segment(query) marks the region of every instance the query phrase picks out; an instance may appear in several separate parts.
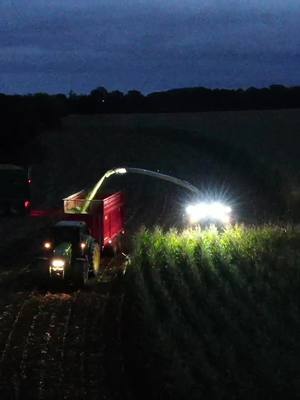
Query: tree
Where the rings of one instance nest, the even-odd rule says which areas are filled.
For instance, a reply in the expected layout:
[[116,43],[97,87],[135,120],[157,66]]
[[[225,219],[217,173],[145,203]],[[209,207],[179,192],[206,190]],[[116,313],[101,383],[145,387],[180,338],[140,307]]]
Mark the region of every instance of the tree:
[[100,102],[104,102],[108,95],[108,92],[104,87],[100,86],[94,89],[90,92],[90,96]]

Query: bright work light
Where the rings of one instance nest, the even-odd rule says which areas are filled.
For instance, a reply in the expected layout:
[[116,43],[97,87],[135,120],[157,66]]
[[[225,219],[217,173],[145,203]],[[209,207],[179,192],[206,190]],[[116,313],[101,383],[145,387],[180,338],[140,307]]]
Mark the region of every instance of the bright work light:
[[127,172],[126,168],[119,168],[114,171],[118,174],[123,174],[127,173]]
[[196,204],[186,207],[186,212],[189,217],[191,223],[196,223],[202,221],[212,221],[221,223],[226,224],[230,222],[231,207],[225,205],[219,202],[200,202]]
[[61,259],[53,259],[52,262],[52,267],[57,268],[63,268],[65,264],[65,261]]

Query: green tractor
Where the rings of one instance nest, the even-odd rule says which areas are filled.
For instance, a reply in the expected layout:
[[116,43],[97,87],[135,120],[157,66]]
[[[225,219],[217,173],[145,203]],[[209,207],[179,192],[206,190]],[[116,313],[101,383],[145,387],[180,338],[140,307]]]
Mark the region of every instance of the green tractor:
[[43,269],[48,279],[55,280],[61,280],[72,283],[78,287],[83,287],[87,282],[91,275],[95,276],[99,274],[100,266],[100,247],[96,240],[91,236],[87,224],[83,221],[66,221],[57,222],[52,229],[49,239],[45,242],[43,246],[45,254],[44,253],[43,261],[45,264]]

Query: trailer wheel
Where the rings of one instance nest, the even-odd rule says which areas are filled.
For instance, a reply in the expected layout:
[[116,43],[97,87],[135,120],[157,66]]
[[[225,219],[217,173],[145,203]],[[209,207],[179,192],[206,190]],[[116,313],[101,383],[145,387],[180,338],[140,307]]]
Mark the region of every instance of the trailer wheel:
[[98,243],[94,242],[91,247],[91,263],[92,271],[96,277],[98,275],[100,271],[101,261],[100,248]]
[[88,280],[88,262],[86,261],[75,261],[73,264],[72,268],[73,282],[77,288],[83,288],[86,284]]

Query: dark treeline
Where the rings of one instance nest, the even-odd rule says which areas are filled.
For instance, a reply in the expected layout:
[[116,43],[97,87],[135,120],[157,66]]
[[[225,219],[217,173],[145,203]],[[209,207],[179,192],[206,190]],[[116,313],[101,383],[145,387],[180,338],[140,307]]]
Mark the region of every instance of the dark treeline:
[[258,89],[255,88],[231,90],[221,89],[209,89],[200,87],[177,89],[161,92],[152,93],[145,96],[140,91],[132,90],[125,94],[119,91],[108,92],[105,88],[101,87],[95,89],[88,95],[78,95],[73,92],[70,93],[66,101],[70,112],[79,114],[102,113],[115,113],[148,112],[152,113],[165,112],[192,112],[211,111],[234,110],[295,108],[300,107],[300,87],[286,87],[279,85],[273,85],[268,88]]
[[51,95],[40,93],[32,95],[8,95],[0,94],[0,102],[1,112],[11,110],[18,113],[22,110],[39,116],[39,121],[46,126],[57,125],[61,116],[69,114],[119,113],[158,112],[192,112],[230,110],[269,109],[300,108],[300,86],[290,87],[285,87],[281,85],[273,85],[268,88],[259,89],[252,87],[245,90],[241,89],[232,90],[224,89],[209,89],[201,87],[176,89],[144,95],[136,90],[130,90],[125,94],[120,91],[108,91],[103,87],[99,87],[93,90],[88,94],[77,94],[72,91],[67,95],[63,94]]
[[136,90],[130,90],[125,94],[120,91],[108,91],[103,87],[98,87],[86,95],[78,94],[72,91],[67,95],[63,94],[51,95],[43,93],[24,95],[10,95],[0,94],[1,141],[0,154],[0,163],[9,160],[15,160],[19,163],[27,163],[27,159],[36,161],[43,156],[41,148],[36,148],[35,139],[39,133],[46,130],[60,127],[62,117],[71,114],[124,113],[192,112],[232,110],[264,109],[300,108],[300,86],[294,87],[285,87],[281,85],[273,85],[268,88],[259,89],[253,88],[232,90],[220,89],[209,89],[201,87],[177,89],[145,95]]

